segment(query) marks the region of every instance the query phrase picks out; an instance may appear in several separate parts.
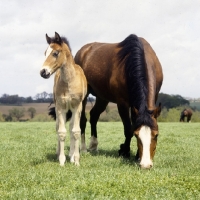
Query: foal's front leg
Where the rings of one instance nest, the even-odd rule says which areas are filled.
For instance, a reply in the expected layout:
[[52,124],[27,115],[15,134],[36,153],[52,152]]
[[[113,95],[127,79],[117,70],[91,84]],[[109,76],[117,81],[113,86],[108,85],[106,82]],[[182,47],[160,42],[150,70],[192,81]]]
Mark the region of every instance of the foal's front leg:
[[72,117],[70,123],[70,153],[69,151],[70,160],[73,164],[74,163],[79,166],[80,157],[79,148],[79,141],[81,132],[80,125],[80,118],[82,107],[82,105],[81,102],[77,108],[73,110],[72,115]]
[[56,125],[58,137],[58,142],[57,153],[59,161],[61,166],[63,166],[66,160],[65,154],[64,153],[64,149],[66,134],[66,130],[65,126],[66,120],[66,112],[62,110],[56,109],[56,114],[57,118],[56,121]]

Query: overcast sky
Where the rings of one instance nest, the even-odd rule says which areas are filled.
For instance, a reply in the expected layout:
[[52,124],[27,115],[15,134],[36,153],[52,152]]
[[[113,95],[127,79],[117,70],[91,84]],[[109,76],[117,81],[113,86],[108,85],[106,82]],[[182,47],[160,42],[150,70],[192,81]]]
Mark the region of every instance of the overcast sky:
[[39,71],[45,59],[44,52],[48,46],[45,37],[46,32],[50,36],[54,36],[55,31],[68,38],[74,56],[84,44],[95,41],[112,43],[124,40],[129,34],[133,33],[146,39],[151,45],[155,51],[163,67],[164,79],[161,92],[169,94],[180,94],[181,96],[197,98],[200,97],[200,0],[105,0],[33,0],[29,1],[25,0],[10,0],[8,1],[0,1],[0,96],[5,93],[10,95],[15,94],[26,97],[30,96],[34,97],[38,93],[45,91],[51,94],[53,85],[53,77],[47,80],[40,77]]

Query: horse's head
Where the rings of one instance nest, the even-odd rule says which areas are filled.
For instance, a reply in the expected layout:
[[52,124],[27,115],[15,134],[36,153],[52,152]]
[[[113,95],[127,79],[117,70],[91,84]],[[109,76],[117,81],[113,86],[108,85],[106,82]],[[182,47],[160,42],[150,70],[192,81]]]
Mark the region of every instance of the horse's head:
[[43,65],[40,71],[40,75],[44,78],[49,78],[55,71],[61,67],[66,64],[68,56],[66,55],[71,55],[70,52],[70,48],[67,42],[65,41],[69,42],[64,38],[61,38],[58,33],[55,32],[55,36],[54,38],[50,38],[46,33],[46,39],[49,46],[45,52],[45,60]]
[[[141,125],[134,131],[135,137],[136,135],[137,141],[138,151],[136,156],[137,158],[140,162],[140,167],[143,168],[149,169],[150,168],[153,166],[153,156],[154,158],[157,143],[157,139],[159,131],[158,132],[157,118],[160,114],[161,110],[161,104],[159,104],[159,106],[155,109],[154,109],[150,115],[151,122],[151,126],[145,125]],[[138,115],[137,109],[135,112],[136,115]]]

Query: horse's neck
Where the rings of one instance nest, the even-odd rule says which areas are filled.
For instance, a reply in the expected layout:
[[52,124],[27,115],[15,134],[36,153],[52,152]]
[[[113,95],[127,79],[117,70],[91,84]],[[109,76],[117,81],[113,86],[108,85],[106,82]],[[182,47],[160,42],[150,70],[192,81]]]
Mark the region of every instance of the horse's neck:
[[72,60],[71,62],[68,62],[61,67],[60,70],[60,77],[62,81],[68,84],[70,84],[70,81],[71,83],[73,79],[74,81],[75,75],[75,64]]

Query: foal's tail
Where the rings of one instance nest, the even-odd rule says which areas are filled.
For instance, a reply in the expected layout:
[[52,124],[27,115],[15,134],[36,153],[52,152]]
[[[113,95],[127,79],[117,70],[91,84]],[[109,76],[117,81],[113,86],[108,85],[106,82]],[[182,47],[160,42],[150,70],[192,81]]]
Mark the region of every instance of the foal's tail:
[[[49,113],[48,114],[55,120],[56,120],[56,116],[55,107],[53,107],[49,109]],[[72,112],[69,110],[66,114],[66,121],[68,121],[72,116]]]

